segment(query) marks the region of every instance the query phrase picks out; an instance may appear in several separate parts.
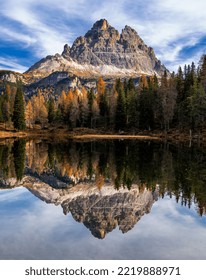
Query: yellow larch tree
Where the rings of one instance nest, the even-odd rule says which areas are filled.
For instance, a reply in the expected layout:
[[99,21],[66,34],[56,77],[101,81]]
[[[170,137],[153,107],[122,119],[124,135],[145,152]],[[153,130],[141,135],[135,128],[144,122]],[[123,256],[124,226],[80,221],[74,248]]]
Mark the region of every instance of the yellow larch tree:
[[105,92],[105,83],[102,77],[101,76],[98,80],[97,85],[97,90],[98,94],[104,94]]
[[66,102],[67,96],[64,90],[62,90],[61,94],[58,100],[58,106],[60,109],[62,115],[65,115],[66,113]]
[[41,90],[38,90],[38,92],[37,96],[33,96],[32,99],[32,103],[34,112],[34,116],[35,122],[39,122],[41,125],[45,125],[48,121],[48,113],[45,102],[45,99]]
[[26,115],[25,113],[26,119],[26,124],[30,129],[34,123],[34,113],[33,106],[31,100],[29,100],[26,106]]
[[148,84],[147,77],[144,75],[143,74],[140,78],[139,87],[141,90],[147,88],[148,88]]

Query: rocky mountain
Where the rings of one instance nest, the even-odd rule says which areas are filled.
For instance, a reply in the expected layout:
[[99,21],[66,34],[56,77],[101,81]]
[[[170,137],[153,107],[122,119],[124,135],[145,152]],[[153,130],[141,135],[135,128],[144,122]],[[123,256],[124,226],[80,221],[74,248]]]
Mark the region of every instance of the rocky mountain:
[[51,95],[55,98],[61,94],[62,90],[67,91],[70,89],[80,88],[84,86],[88,89],[92,88],[96,88],[96,82],[99,77],[103,77],[108,86],[113,85],[115,78],[133,78],[135,84],[138,84],[139,78],[143,74],[149,76],[155,74],[159,77],[165,70],[169,72],[156,57],[153,49],[147,46],[134,29],[126,25],[121,34],[104,19],[101,19],[95,23],[91,29],[83,36],[78,37],[74,42],[72,46],[65,45],[62,54],[51,55],[44,58],[32,66],[23,74],[10,71],[0,70],[0,91],[4,91],[5,82],[16,84],[19,80],[23,83],[24,87],[25,96],[30,96],[37,93],[38,88],[45,89],[46,94],[45,97]]
[[0,82],[18,83],[16,82],[20,81],[24,81],[25,80],[24,75],[24,74],[19,73],[7,70],[0,70]]
[[87,78],[103,76],[106,78],[111,77],[137,77],[142,74],[151,75],[155,73],[160,76],[166,69],[156,57],[153,49],[147,46],[134,29],[126,25],[121,34],[104,19],[101,19],[95,23],[91,29],[83,36],[81,36],[76,39],[71,47],[66,44],[61,55],[57,54],[53,56],[48,56],[32,66],[25,74],[33,80],[37,80],[47,76],[54,72],[66,72],[70,75]]

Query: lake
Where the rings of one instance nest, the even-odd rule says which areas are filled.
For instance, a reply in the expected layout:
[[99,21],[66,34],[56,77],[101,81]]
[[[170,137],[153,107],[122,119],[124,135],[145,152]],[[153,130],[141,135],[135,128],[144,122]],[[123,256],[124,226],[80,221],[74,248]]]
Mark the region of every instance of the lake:
[[0,144],[0,259],[34,259],[38,260],[45,259],[98,259],[134,259],[166,259],[206,259],[206,150],[193,146],[189,148],[182,144],[177,145],[152,141],[126,140],[76,141],[63,141],[56,143],[52,143],[46,140],[27,140],[22,139],[14,141],[5,141]]

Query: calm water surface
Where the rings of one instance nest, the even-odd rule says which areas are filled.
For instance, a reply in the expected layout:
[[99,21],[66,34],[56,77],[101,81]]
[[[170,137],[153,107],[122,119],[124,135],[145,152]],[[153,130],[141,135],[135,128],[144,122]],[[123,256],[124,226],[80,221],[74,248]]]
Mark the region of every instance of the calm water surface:
[[51,143],[41,140],[21,140],[0,145],[0,259],[206,259],[206,152],[202,149],[194,147],[190,148],[170,144],[139,141],[128,141],[70,142]]

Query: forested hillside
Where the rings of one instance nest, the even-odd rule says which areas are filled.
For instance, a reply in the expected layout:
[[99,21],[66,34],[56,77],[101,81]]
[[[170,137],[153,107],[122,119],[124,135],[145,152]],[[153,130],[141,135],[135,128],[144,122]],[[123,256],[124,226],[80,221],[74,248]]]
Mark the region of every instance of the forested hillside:
[[184,70],[180,67],[177,72],[169,75],[166,70],[160,79],[156,75],[150,76],[141,76],[138,85],[135,85],[132,78],[123,80],[117,79],[112,87],[108,87],[103,78],[98,79],[96,89],[76,88],[67,92],[63,90],[58,97],[53,93],[45,97],[44,91],[39,87],[38,94],[30,97],[24,95],[23,88],[20,84],[5,82],[2,87],[3,91],[0,97],[0,121],[4,128],[14,128],[18,130],[23,130],[26,128],[32,128],[38,124],[41,128],[51,125],[63,125],[71,129],[78,127],[92,128],[97,130],[133,132],[144,130],[162,130],[166,131],[172,128],[181,130],[200,131],[205,127],[206,111],[206,55],[203,55],[198,66],[193,63],[190,65],[185,65]]

